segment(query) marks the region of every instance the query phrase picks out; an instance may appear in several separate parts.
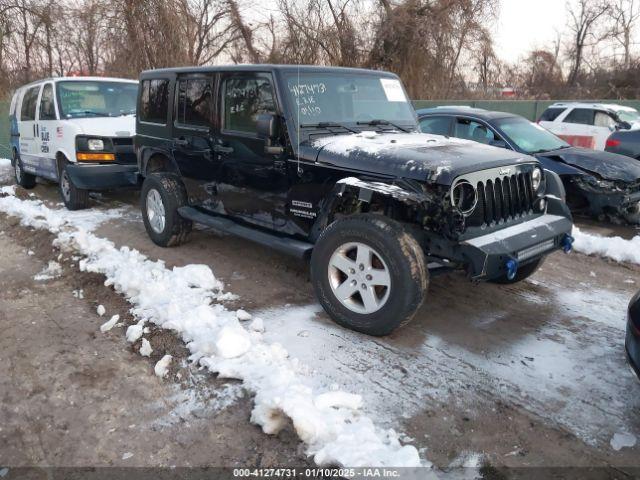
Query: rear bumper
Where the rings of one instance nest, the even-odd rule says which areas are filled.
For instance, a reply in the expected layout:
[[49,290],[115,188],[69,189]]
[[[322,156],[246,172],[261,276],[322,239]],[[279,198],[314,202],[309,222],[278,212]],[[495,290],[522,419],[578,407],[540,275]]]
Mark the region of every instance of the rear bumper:
[[76,187],[80,189],[91,190],[105,190],[124,187],[134,187],[139,186],[140,178],[137,165],[125,165],[115,164],[103,165],[90,165],[75,164],[67,166],[67,171],[71,180]]
[[527,264],[541,258],[555,250],[562,248],[562,243],[565,236],[570,235],[573,224],[571,218],[560,215],[546,214],[532,220],[499,230],[495,232],[463,241],[460,245],[461,252],[468,265],[471,278],[477,280],[489,280],[504,276],[507,272],[506,262],[512,259],[517,261],[519,265]]

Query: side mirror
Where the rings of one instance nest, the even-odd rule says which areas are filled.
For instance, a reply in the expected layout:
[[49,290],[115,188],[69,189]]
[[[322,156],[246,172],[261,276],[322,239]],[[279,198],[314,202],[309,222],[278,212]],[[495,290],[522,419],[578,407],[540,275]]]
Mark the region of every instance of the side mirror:
[[273,114],[268,113],[264,113],[257,116],[257,134],[259,138],[266,140],[274,140],[277,136],[277,117]]
[[632,126],[631,125],[629,122],[623,121],[621,121],[617,123],[615,127],[616,130],[630,130]]
[[491,140],[489,143],[490,146],[492,146],[500,148],[509,148],[505,141],[501,140]]

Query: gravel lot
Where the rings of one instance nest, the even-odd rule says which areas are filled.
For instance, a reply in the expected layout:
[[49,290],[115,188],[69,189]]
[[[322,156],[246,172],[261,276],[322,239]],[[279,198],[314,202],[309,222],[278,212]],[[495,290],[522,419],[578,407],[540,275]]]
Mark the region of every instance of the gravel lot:
[[[93,204],[98,209],[127,205],[126,214],[99,227],[94,233],[174,266],[198,263],[209,265],[228,290],[239,296],[227,308],[243,308],[264,319],[267,339],[280,342],[291,354],[310,366],[316,378],[364,396],[367,413],[382,426],[395,428],[440,470],[459,465],[505,467],[600,467],[597,473],[607,478],[628,478],[640,464],[640,445],[615,451],[609,443],[617,432],[640,436],[640,384],[630,373],[623,350],[626,305],[640,285],[640,267],[577,254],[552,254],[534,278],[515,286],[473,284],[457,273],[432,278],[428,299],[412,323],[387,338],[371,338],[342,329],[331,322],[315,303],[306,265],[254,244],[203,229],[196,230],[187,245],[171,249],[158,248],[148,239],[138,213],[136,193],[100,196]],[[124,323],[131,321],[126,302],[95,275],[78,272],[75,260],[65,257],[61,277],[37,282],[33,277],[60,254],[51,247],[52,235],[20,226],[15,219],[0,214],[0,318],[4,333],[0,341],[0,427],[0,461],[9,466],[205,466],[299,466],[309,464],[291,427],[272,438],[250,423],[251,400],[238,384],[216,380],[181,361],[164,381],[153,375],[153,360],[139,356],[125,340],[122,327],[100,334],[96,306],[103,303],[109,315],[119,313]],[[180,359],[188,355],[177,339],[159,333],[151,339],[157,356],[167,351]],[[634,229],[579,221],[580,228],[604,235],[634,236]],[[39,185],[33,193],[46,201],[59,202],[55,185]],[[501,478],[485,467],[478,474],[487,478]]]

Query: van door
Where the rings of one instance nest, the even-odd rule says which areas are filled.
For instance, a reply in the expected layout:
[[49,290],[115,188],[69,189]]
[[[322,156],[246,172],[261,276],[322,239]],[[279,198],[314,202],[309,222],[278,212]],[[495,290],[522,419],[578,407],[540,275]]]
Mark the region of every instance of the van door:
[[40,98],[36,121],[36,131],[38,135],[36,142],[40,157],[40,162],[38,170],[38,175],[54,180],[58,180],[58,175],[55,156],[57,149],[57,128],[59,125],[56,107],[54,87],[52,83],[47,83],[43,86]]
[[219,160],[221,170],[217,196],[221,200],[226,213],[252,223],[271,229],[282,228],[286,223],[285,205],[289,186],[287,174],[287,162],[283,157],[265,152],[265,141],[257,136],[257,115],[264,113],[277,114],[277,104],[273,79],[270,73],[248,72],[224,74],[221,79],[219,116],[220,128],[213,150]]
[[37,142],[36,121],[36,113],[41,85],[37,85],[27,89],[22,98],[22,102],[19,111],[19,133],[20,157],[25,171],[29,173],[36,174],[39,161],[39,154]]

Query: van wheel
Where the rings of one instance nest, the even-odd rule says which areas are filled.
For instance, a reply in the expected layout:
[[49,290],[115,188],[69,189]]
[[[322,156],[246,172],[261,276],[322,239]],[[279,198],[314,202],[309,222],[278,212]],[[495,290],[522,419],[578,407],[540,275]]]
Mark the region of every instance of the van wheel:
[[363,214],[337,220],[327,227],[320,236],[313,250],[311,261],[311,279],[318,299],[331,318],[342,326],[374,336],[386,335],[411,320],[423,301],[428,284],[428,272],[420,245],[398,222],[379,215]]
[[67,172],[68,163],[65,163],[60,173],[59,184],[59,190],[63,201],[68,210],[79,210],[87,208],[89,203],[89,191],[87,190],[77,188],[73,183]]
[[493,279],[487,281],[491,283],[502,284],[512,284],[520,282],[524,280],[534,274],[540,267],[544,261],[544,257],[539,259],[525,265],[519,268],[518,269],[514,278],[510,280],[506,275]]
[[141,194],[141,207],[144,224],[147,232],[152,241],[158,245],[164,247],[176,246],[185,242],[192,229],[193,222],[181,217],[178,212],[179,208],[188,204],[186,191],[183,184],[175,174],[163,173],[153,173],[146,177],[143,184]]
[[24,170],[22,162],[19,156],[15,150],[13,152],[13,161],[15,180],[16,184],[26,189],[33,189],[36,185],[36,176],[26,172]]

